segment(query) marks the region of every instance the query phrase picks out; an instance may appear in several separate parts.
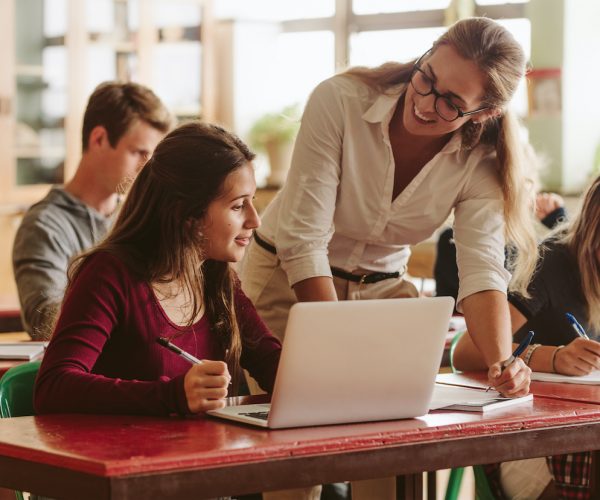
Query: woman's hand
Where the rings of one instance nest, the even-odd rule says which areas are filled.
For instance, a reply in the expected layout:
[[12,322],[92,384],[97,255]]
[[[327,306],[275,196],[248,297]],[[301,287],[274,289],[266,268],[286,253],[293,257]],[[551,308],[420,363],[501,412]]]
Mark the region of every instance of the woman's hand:
[[219,361],[213,361],[203,360],[202,364],[195,365],[190,368],[186,374],[184,380],[184,388],[188,406],[191,412],[198,413],[223,408],[228,391],[228,386],[231,379],[226,363]]
[[489,385],[505,396],[508,397],[520,397],[529,394],[529,387],[531,379],[531,369],[526,365],[522,359],[518,358],[503,370],[502,363],[498,362],[491,365],[488,370],[488,375]]
[[557,352],[554,361],[554,367],[557,373],[575,376],[580,376],[585,375],[594,370],[600,369],[600,343],[595,341],[582,338],[577,338]]

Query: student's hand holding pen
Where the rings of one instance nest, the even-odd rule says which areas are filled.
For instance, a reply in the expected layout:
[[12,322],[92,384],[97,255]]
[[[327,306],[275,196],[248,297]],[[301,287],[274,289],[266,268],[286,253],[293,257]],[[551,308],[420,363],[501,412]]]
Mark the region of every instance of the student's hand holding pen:
[[528,394],[531,377],[531,370],[519,356],[526,350],[535,334],[531,330],[508,359],[502,362],[498,362],[491,365],[488,370],[488,378],[490,383],[490,387],[494,387],[500,393],[508,397],[519,397]]
[[531,379],[531,370],[524,362],[521,358],[518,358],[506,368],[502,368],[503,362],[498,362],[491,365],[488,370],[488,382],[490,386],[506,397],[520,397],[529,394],[529,387]]
[[555,356],[554,365],[556,373],[575,376],[582,376],[600,368],[600,342],[579,337],[557,351]]
[[228,393],[228,389],[231,379],[226,363],[219,361],[215,361],[203,360],[201,364],[195,364],[189,369],[184,378],[184,388],[188,406],[191,412],[198,413],[223,408],[225,405],[225,399]]

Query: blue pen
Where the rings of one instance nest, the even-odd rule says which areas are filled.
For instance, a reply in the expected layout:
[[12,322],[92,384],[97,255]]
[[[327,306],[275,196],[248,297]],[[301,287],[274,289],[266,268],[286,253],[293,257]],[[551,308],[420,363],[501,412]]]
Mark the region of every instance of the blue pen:
[[518,346],[513,353],[508,359],[503,362],[503,368],[507,367],[515,361],[518,356],[524,352],[531,342],[534,336],[534,331],[529,331],[527,335]]
[[586,333],[584,329],[574,316],[574,315],[570,313],[566,313],[565,315],[573,328],[577,334],[579,336],[585,339],[589,340],[589,338]]
[[[527,335],[521,342],[514,351],[512,355],[506,360],[502,363],[502,367],[506,368],[516,360],[519,355],[523,353],[530,344],[534,336],[534,331],[529,331]],[[492,386],[488,386],[486,392],[490,390]]]

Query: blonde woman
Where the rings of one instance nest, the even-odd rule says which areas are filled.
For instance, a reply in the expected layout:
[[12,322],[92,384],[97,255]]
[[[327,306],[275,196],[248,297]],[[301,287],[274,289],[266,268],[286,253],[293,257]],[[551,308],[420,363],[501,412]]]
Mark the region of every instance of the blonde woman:
[[[536,330],[536,342],[522,356],[533,371],[554,372],[569,375],[583,375],[600,368],[600,177],[592,183],[584,196],[581,210],[572,224],[553,235],[542,244],[541,261],[529,287],[529,298],[509,294],[509,307],[513,329],[517,343],[525,331]],[[537,498],[545,487],[557,497],[554,487],[559,489],[561,498],[571,498],[577,491],[577,498],[590,498],[590,453],[548,457],[548,467],[544,458],[500,464],[498,476],[505,494],[511,498]],[[467,335],[458,343],[454,355],[453,363],[460,371],[486,368],[481,355]],[[588,339],[578,336],[566,317],[567,313],[574,315],[587,333]]]
[[[305,108],[286,185],[263,214],[263,223],[248,251],[242,269],[243,287],[272,331],[282,339],[290,306],[297,301],[370,299],[413,296],[418,292],[403,278],[412,245],[429,237],[454,210],[454,226],[460,282],[458,309],[464,312],[471,336],[489,369],[490,384],[507,395],[520,395],[528,392],[530,371],[520,360],[501,372],[500,363],[511,355],[511,332],[506,293],[510,280],[512,290],[524,292],[536,261],[536,241],[533,232],[534,193],[527,181],[517,121],[507,106],[527,69],[523,50],[507,30],[488,18],[471,18],[454,23],[418,60],[407,63],[389,63],[374,69],[356,68],[322,82],[313,92]],[[504,267],[504,246],[507,239],[518,251],[518,260],[514,262],[512,279]]]

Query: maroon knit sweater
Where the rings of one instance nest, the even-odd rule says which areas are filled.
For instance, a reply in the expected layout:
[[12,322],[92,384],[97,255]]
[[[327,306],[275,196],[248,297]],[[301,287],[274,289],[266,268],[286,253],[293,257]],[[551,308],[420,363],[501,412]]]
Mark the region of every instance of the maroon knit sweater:
[[[45,354],[36,382],[34,401],[36,413],[111,413],[160,415],[189,413],[183,385],[184,377],[190,366],[188,362],[158,344],[155,339],[160,336],[170,338],[173,343],[200,359],[223,360],[224,352],[205,315],[190,328],[179,327],[170,321],[147,283],[135,278],[122,261],[107,253],[97,253],[86,262],[66,295],[54,334]],[[266,391],[272,391],[281,345],[261,320],[249,299],[238,289],[235,296],[235,309],[243,341],[242,364]]]

